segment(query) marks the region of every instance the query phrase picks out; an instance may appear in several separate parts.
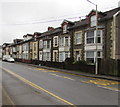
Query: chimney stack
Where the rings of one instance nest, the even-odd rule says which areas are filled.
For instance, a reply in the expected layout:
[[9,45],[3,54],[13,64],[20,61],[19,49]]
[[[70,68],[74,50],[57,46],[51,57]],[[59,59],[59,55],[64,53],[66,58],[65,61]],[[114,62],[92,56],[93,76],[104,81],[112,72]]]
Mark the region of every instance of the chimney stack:
[[48,31],[53,30],[55,28],[51,27],[48,27]]
[[118,3],[118,7],[120,7],[120,0]]

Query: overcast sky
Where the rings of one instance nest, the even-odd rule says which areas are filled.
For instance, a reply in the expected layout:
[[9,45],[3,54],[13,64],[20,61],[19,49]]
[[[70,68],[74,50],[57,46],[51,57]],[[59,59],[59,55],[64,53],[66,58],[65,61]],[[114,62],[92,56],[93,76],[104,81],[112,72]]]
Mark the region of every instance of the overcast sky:
[[[78,21],[80,16],[82,18],[83,18],[93,9],[96,7],[85,0],[0,0],[0,34],[2,39],[0,40],[0,44],[5,43],[10,43],[14,40],[12,39],[21,38],[28,33],[32,34],[35,32],[43,32],[47,31],[47,27],[50,26],[55,27],[59,27],[63,20],[66,19],[72,21]],[[98,10],[103,12],[114,8],[118,7],[118,4],[119,0],[91,0],[92,2],[97,4],[98,6]]]

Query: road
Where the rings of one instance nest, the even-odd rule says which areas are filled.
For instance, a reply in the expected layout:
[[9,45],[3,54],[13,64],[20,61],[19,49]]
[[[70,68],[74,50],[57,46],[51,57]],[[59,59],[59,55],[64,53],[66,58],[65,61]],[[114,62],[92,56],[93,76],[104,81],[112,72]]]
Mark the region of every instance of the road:
[[59,71],[55,71],[46,69],[29,66],[25,64],[14,63],[2,62],[1,70],[2,72],[2,80],[3,86],[10,97],[11,102],[16,105],[74,105],[118,105],[119,101],[118,103],[119,98],[118,96],[119,92],[118,85],[119,83],[115,81],[111,81],[103,79],[98,79],[89,77],[73,75],[68,73],[64,73]]

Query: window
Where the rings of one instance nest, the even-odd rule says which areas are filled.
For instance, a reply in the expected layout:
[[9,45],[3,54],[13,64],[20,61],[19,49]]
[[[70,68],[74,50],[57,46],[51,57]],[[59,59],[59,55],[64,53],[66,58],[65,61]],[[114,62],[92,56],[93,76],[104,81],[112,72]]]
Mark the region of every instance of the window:
[[51,41],[49,39],[47,42],[47,48],[50,48]]
[[50,61],[51,56],[50,58],[50,52],[43,52],[43,61]]
[[69,57],[69,52],[65,52],[65,59]]
[[44,41],[43,44],[44,49],[48,48],[47,47],[47,41]]
[[46,57],[47,57],[47,61],[50,61],[50,52],[45,53],[47,54]]
[[68,37],[65,37],[65,46],[69,46],[69,41]]
[[82,40],[82,33],[80,32],[76,33],[75,35],[76,39],[75,37],[76,41],[75,39],[76,43],[77,44],[81,44]]
[[64,52],[60,52],[59,55],[59,60],[61,63],[64,59]]
[[67,25],[64,25],[63,28],[63,33],[67,33]]
[[90,22],[91,20],[90,24],[91,22],[91,27],[96,26],[96,15],[92,16],[91,17]]
[[54,47],[57,47],[58,45],[58,37],[54,37],[53,41],[54,43]]
[[47,57],[46,59],[46,52],[43,52],[43,61],[46,61]]
[[36,43],[34,43],[34,51],[36,51]]
[[42,51],[40,51],[39,54],[39,60],[42,60]]
[[102,37],[101,30],[98,30],[97,35],[98,36],[97,40],[98,42],[96,43],[102,43],[102,39],[101,41]]
[[94,43],[94,31],[90,31],[86,33],[86,44],[89,44]]
[[[86,33],[86,44],[90,44],[95,43],[96,37],[95,39],[96,35],[95,37],[96,33],[96,31],[89,31],[87,32]],[[102,43],[102,30],[98,30],[97,34],[98,38],[97,39],[98,43]]]
[[[95,61],[96,55],[96,51],[86,51],[86,60],[91,63],[94,63]],[[102,51],[99,50],[97,53],[97,58],[102,58]]]
[[39,47],[40,49],[43,48],[43,40],[40,40],[39,43]]
[[86,60],[91,63],[94,63],[94,51],[86,51]]
[[64,37],[60,37],[59,46],[64,46]]
[[97,56],[98,58],[102,58],[102,51],[98,51],[97,54]]

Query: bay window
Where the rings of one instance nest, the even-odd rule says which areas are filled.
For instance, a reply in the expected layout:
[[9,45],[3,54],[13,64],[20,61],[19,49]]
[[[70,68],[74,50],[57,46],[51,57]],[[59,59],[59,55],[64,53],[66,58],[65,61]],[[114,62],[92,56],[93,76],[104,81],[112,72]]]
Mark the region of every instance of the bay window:
[[[90,31],[86,32],[86,44],[95,44],[96,42],[95,43],[96,39],[96,30],[92,31]],[[102,30],[98,30],[97,33],[97,43],[102,43]]]
[[64,37],[60,37],[59,46],[64,46]]
[[64,52],[60,52],[59,55],[59,60],[60,62],[64,61]]
[[89,63],[94,63],[94,51],[86,51],[86,61],[91,62]]
[[86,44],[89,44],[94,43],[94,31],[88,31],[86,34]]
[[47,47],[47,41],[44,41],[43,44],[43,48],[46,49]]
[[65,37],[65,46],[69,46],[69,38],[67,37]]
[[[86,61],[91,62],[89,63],[94,63],[95,61],[96,55],[96,51],[86,51]],[[102,51],[98,50],[97,53],[97,58],[102,58]]]

